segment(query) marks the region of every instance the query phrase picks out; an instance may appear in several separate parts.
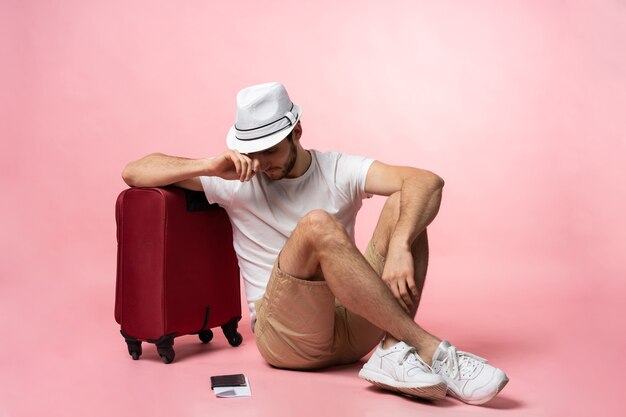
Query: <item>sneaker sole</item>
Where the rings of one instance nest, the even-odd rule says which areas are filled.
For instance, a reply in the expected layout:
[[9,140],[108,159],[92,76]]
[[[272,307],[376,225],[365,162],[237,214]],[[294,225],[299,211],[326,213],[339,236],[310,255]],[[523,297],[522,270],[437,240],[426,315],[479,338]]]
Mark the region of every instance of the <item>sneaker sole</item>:
[[381,375],[371,373],[364,369],[359,374],[360,377],[365,380],[380,388],[418,398],[430,400],[438,400],[443,399],[446,395],[447,389],[447,385],[444,381],[433,385],[406,387],[402,387],[390,385],[393,381],[387,381],[383,380]]

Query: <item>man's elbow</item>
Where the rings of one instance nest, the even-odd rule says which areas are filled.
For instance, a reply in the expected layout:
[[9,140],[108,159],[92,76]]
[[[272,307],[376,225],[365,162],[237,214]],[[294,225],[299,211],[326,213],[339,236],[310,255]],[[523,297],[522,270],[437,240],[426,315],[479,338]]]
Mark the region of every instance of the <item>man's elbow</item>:
[[149,186],[147,179],[148,169],[153,159],[163,156],[161,153],[152,153],[138,160],[129,162],[124,168],[121,175],[124,182],[131,187],[144,187]]
[[128,164],[123,170],[121,175],[123,180],[128,186],[133,187],[137,187],[137,181],[132,169],[131,164]]

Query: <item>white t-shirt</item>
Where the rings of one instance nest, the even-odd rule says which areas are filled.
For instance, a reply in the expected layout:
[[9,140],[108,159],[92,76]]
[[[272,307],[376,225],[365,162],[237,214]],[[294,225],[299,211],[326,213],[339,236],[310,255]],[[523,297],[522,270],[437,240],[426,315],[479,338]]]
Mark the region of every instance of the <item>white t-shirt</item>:
[[309,212],[315,209],[322,209],[334,215],[345,227],[349,235],[354,239],[354,226],[357,213],[362,205],[362,199],[372,197],[365,193],[365,180],[373,159],[336,152],[322,152],[311,150],[312,161],[306,172],[298,178],[285,178],[273,181],[261,173],[254,176],[249,182],[241,182],[237,180],[225,180],[218,177],[200,177],[205,194],[210,203],[216,203],[226,209],[232,225],[234,246],[244,283],[248,305],[253,323],[256,317],[254,302],[263,296],[276,258],[300,219]]

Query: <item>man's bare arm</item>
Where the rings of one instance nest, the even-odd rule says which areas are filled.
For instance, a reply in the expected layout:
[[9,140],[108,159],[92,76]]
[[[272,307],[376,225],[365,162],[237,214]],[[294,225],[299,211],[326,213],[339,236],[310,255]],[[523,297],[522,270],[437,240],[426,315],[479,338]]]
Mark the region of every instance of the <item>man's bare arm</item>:
[[122,172],[122,178],[130,187],[157,187],[169,185],[175,185],[185,188],[201,191],[202,187],[199,176],[216,176],[229,180],[249,181],[255,174],[258,168],[258,161],[254,161],[234,150],[229,150],[214,158],[204,159],[193,159],[166,155],[159,153],[153,153],[128,164]]
[[436,216],[440,206],[444,182],[442,178],[435,174],[426,170],[410,167],[394,166],[375,161],[369,170],[366,180],[365,190],[369,193],[388,196],[397,191],[401,191],[401,208],[400,217],[393,238],[410,245],[417,237]]
[[430,171],[409,167],[390,166],[375,160],[368,173],[365,186],[366,192],[381,195],[389,195],[400,190],[400,211],[398,221],[390,239],[385,267],[382,278],[388,285],[400,303],[409,308],[413,305],[413,301],[417,295],[417,290],[414,280],[414,268],[411,247],[415,240],[435,218],[439,210],[444,182],[440,177]]

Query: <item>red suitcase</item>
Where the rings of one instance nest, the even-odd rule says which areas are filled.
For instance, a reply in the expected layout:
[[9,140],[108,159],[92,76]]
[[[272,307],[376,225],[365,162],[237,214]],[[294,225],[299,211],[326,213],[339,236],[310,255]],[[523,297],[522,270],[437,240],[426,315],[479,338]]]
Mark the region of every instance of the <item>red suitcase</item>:
[[141,343],[145,341],[155,344],[164,363],[169,363],[174,359],[173,338],[188,334],[198,334],[202,342],[207,343],[214,337],[211,328],[220,326],[232,347],[242,343],[242,336],[236,331],[241,315],[239,269],[233,247],[231,224],[223,208],[208,203],[203,193],[185,190],[175,187],[160,188],[133,188],[123,191],[117,199],[116,212],[118,251],[115,316],[128,347],[129,354],[136,360],[142,354]]

